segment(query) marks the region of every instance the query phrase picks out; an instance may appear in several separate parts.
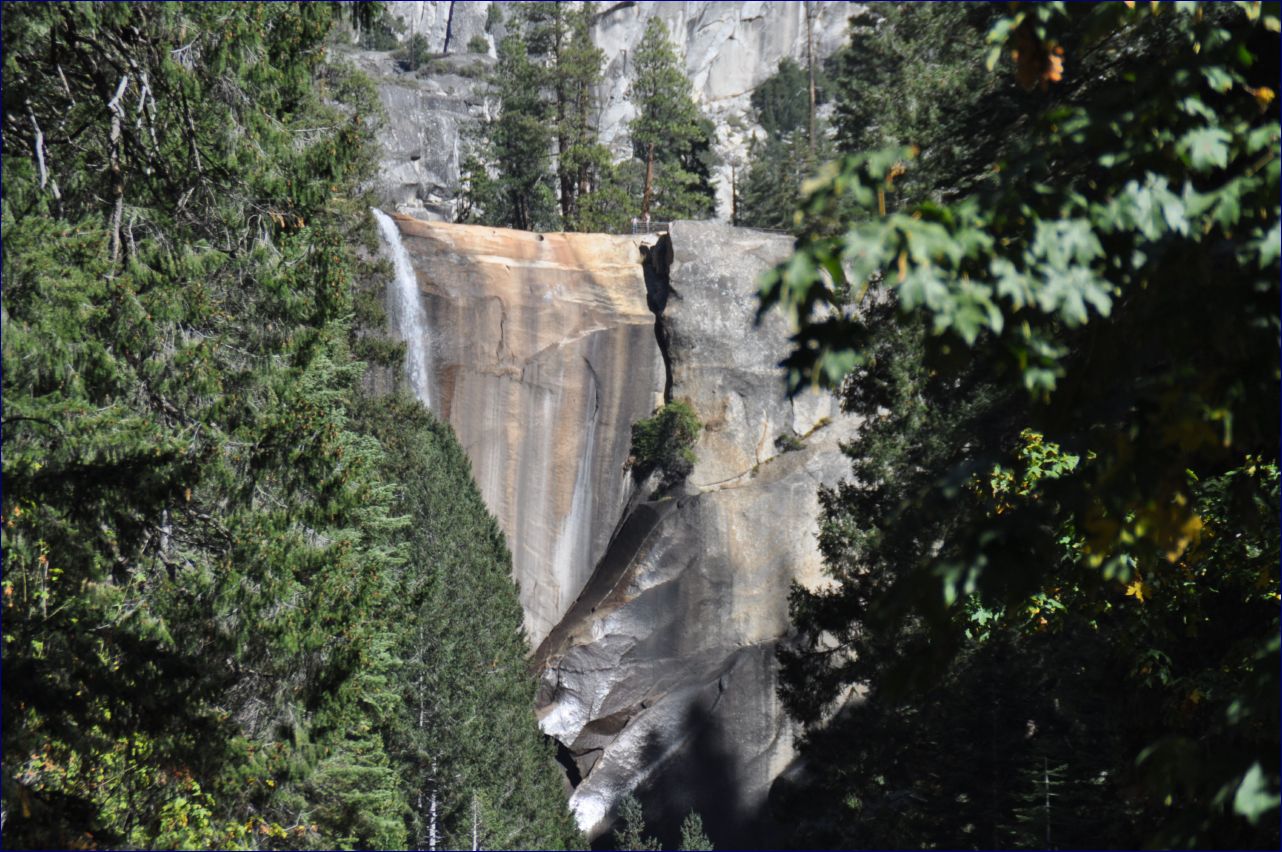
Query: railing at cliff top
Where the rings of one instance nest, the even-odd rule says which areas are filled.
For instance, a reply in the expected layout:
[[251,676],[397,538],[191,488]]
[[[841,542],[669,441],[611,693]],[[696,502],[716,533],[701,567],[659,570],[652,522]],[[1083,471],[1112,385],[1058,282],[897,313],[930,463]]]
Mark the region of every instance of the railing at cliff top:
[[631,223],[631,235],[637,235],[642,234],[668,232],[670,229],[671,221],[657,222],[647,222],[633,219]]
[[[652,233],[668,233],[673,221],[651,222],[645,222],[634,219],[631,223],[631,234],[636,235]],[[738,225],[734,227],[779,234],[792,234],[793,232],[787,229],[744,226]]]

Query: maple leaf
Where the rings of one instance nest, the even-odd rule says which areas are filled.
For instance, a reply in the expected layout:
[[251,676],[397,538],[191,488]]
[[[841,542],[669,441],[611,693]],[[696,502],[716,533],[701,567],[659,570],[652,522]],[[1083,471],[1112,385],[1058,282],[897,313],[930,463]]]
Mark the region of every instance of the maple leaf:
[[1128,596],[1133,596],[1142,604],[1147,599],[1151,597],[1151,589],[1140,579],[1138,578],[1126,586],[1125,593]]

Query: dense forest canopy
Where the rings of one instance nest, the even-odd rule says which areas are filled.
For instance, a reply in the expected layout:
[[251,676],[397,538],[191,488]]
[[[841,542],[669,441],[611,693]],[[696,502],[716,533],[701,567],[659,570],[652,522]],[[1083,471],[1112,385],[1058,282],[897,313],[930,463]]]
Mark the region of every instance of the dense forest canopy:
[[821,545],[834,586],[792,592],[796,644],[782,653],[785,699],[799,719],[818,722],[855,686],[862,696],[810,738],[811,779],[778,792],[779,812],[796,821],[801,845],[1026,847],[1163,846],[1275,847],[1278,843],[1279,538],[1278,534],[1279,228],[1278,18],[1276,4],[904,6],[853,20],[852,54],[842,57],[834,80],[840,159],[826,165],[802,195],[797,251],[762,286],[762,311],[781,306],[798,328],[787,366],[792,387],[828,384],[867,424],[849,448],[853,478],[822,496]]
[[533,693],[507,546],[471,482],[470,467],[449,430],[412,401],[364,398],[360,380],[367,365],[399,365],[402,348],[380,339],[382,265],[361,185],[372,173],[379,108],[370,82],[332,59],[328,40],[348,13],[333,4],[15,4],[4,8],[3,255],[4,843],[13,847],[395,848],[454,845],[563,847],[582,843],[566,812],[555,765],[529,711]]

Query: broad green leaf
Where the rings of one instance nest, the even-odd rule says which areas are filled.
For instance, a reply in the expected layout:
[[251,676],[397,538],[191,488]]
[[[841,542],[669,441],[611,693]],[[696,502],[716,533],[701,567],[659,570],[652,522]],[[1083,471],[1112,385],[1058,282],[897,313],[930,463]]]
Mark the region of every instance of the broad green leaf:
[[1256,824],[1263,815],[1278,808],[1280,803],[1280,798],[1277,792],[1271,790],[1260,765],[1257,761],[1249,769],[1240,783],[1234,796],[1233,807],[1235,812],[1245,817],[1252,825]]
[[1196,171],[1208,171],[1214,168],[1226,168],[1228,163],[1228,147],[1232,137],[1226,130],[1218,127],[1201,127],[1188,132],[1178,143],[1177,148],[1188,164]]

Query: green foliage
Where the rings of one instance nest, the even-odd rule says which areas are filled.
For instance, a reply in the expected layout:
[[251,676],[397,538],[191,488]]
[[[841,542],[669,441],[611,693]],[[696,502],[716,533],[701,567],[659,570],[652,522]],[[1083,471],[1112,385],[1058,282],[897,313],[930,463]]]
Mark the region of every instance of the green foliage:
[[552,132],[548,125],[550,114],[548,105],[542,96],[543,75],[541,69],[529,56],[526,41],[517,33],[505,37],[498,46],[498,62],[492,84],[499,100],[498,115],[482,128],[483,139],[479,152],[468,158],[463,167],[463,208],[459,220],[528,230],[551,230],[559,225],[554,184],[550,171]]
[[469,461],[449,428],[409,399],[375,400],[363,405],[362,416],[386,448],[387,478],[404,484],[395,507],[408,518],[408,561],[397,586],[395,609],[389,617],[405,626],[396,639],[401,703],[391,752],[404,767],[400,776],[413,810],[410,820],[412,843],[425,848],[428,841],[428,798],[437,797],[438,834],[449,848],[467,848],[471,844],[474,801],[485,812],[479,819],[482,848],[576,848],[582,841],[565,805],[560,772],[530,713],[536,684],[526,669],[527,644],[520,628],[522,616],[505,539],[474,486]]
[[789,432],[781,433],[775,438],[774,445],[780,452],[788,452],[797,451],[803,449],[805,445],[803,439],[794,433],[790,431]]
[[679,848],[683,850],[699,850],[699,852],[710,852],[715,848],[704,832],[703,828],[702,819],[697,813],[691,811],[682,822],[681,829]]
[[[369,86],[321,59],[333,8],[253,4],[222,11],[208,6],[27,6],[4,15],[5,86],[27,104],[27,123],[6,128],[4,182],[5,529],[5,746],[9,753],[41,757],[24,769],[9,764],[4,776],[8,839],[40,846],[82,843],[87,831],[102,845],[243,844],[248,833],[294,842],[319,839],[308,817],[345,807],[347,791],[307,788],[286,767],[325,756],[332,762],[379,764],[381,742],[350,744],[338,732],[355,699],[391,661],[377,652],[381,625],[364,617],[379,606],[396,553],[388,547],[389,491],[374,475],[380,449],[351,428],[346,411],[361,368],[351,360],[349,324],[361,215],[352,190],[373,168],[368,136],[377,105]],[[369,843],[400,843],[404,830],[371,834],[339,817],[329,823],[326,837],[356,836]],[[396,785],[366,788],[398,806]]]
[[463,164],[459,221],[541,230],[624,231],[635,214],[638,197],[661,218],[706,218],[714,212],[712,124],[698,113],[661,20],[654,19],[637,51],[637,76],[631,90],[641,113],[632,128],[636,160],[613,165],[609,150],[599,143],[595,124],[604,54],[590,39],[596,4],[531,3],[519,6],[499,51],[500,62],[491,84],[499,102],[499,115],[480,129],[476,146]]
[[667,488],[683,480],[691,471],[696,460],[693,448],[702,427],[695,412],[686,401],[676,400],[656,409],[653,417],[633,423],[631,451],[628,463],[635,478],[641,481],[657,470],[661,473],[661,488]]
[[921,156],[899,185],[900,195],[909,199],[954,197],[973,188],[1001,151],[1011,126],[1037,102],[1022,92],[1009,75],[990,73],[984,65],[989,27],[1004,11],[998,4],[961,2],[936,4],[878,4],[852,16],[850,42],[829,61],[837,146],[845,152],[864,152],[886,148],[916,146]]
[[[617,814],[618,823],[613,834],[613,848],[619,850],[640,850],[644,852],[657,852],[663,848],[661,842],[656,838],[647,834],[642,805],[632,793],[628,793],[619,802]],[[711,850],[715,848],[704,833],[701,817],[692,810],[682,822],[678,849],[684,850]]]
[[620,850],[637,850],[641,852],[656,852],[662,848],[658,840],[645,834],[646,829],[641,803],[630,793],[621,799],[618,808],[618,814],[621,824],[615,834],[614,848]]
[[358,37],[358,43],[362,49],[368,50],[387,51],[395,50],[399,45],[399,35],[405,31],[405,23],[394,15],[384,6],[378,12],[377,16],[371,21],[369,26],[359,28]]
[[[765,131],[768,138],[781,138],[797,131],[807,130],[809,111],[809,79],[807,71],[790,58],[780,60],[777,71],[753,91],[750,100],[756,121]],[[824,82],[821,78],[816,81],[817,103],[823,103]]]
[[820,164],[831,152],[831,142],[822,137],[813,153],[805,131],[795,131],[779,138],[771,137],[763,142],[754,139],[749,148],[749,168],[741,187],[737,188],[737,224],[745,227],[796,230],[799,222],[796,210],[801,198],[802,185],[814,174]]
[[[827,761],[815,803],[851,798],[836,826],[810,811],[805,830],[837,830],[842,845],[1043,845],[1048,818],[1055,844],[1275,846],[1278,779],[1277,700],[1278,119],[1269,74],[1278,57],[1277,17],[1255,5],[1138,8],[1044,4],[1017,8],[992,22],[992,59],[1016,52],[1015,82],[1032,93],[1008,101],[1037,106],[1003,142],[978,144],[969,198],[938,204],[959,187],[906,147],[851,154],[825,168],[801,201],[805,227],[796,254],[766,277],[762,310],[778,303],[799,331],[786,364],[794,390],[812,382],[841,388],[848,407],[867,419],[851,448],[854,480],[822,496],[821,546],[835,586],[791,596],[799,644],[783,654],[785,700],[800,719],[818,719],[851,683],[868,687],[867,703],[847,716],[862,739],[896,741],[898,754],[836,749],[816,734],[812,753]],[[989,751],[962,740],[957,767],[919,778],[885,771],[891,760],[908,762],[899,735],[955,744],[950,720],[931,710],[935,683],[982,706],[983,685],[1003,670],[1037,673],[1053,658],[1062,701],[1048,708],[1035,696],[1000,694],[1042,733],[1021,740],[1019,717],[977,709],[973,724],[1006,743]],[[904,789],[931,813],[978,793],[969,765],[999,778],[1043,777],[962,817],[894,826],[890,801]],[[993,101],[943,93],[930,97],[962,106],[956,121],[982,124]],[[895,107],[839,101],[839,110],[872,109],[866,127],[887,127]],[[1050,769],[1060,772],[1060,807],[1044,805]],[[1084,811],[1101,814],[1092,836],[1071,818]],[[1110,747],[1084,747],[1075,739],[1083,730]],[[1028,802],[1043,793],[1038,831]],[[876,790],[855,779],[880,777],[891,786]]]
[[570,229],[585,232],[624,233],[630,228],[630,221],[636,211],[635,199],[638,193],[631,188],[641,182],[633,177],[640,173],[635,167],[637,161],[627,161],[616,166],[610,163],[607,151],[600,147],[598,157],[590,168],[590,192],[578,195],[573,222],[568,223]]
[[468,53],[479,54],[484,54],[488,53],[489,47],[489,41],[483,36],[478,34],[469,39],[467,46]]
[[648,167],[641,190],[643,217],[653,212],[656,219],[707,218],[713,214],[715,201],[710,172],[714,164],[711,144],[715,130],[710,121],[702,116],[692,98],[690,82],[685,76],[664,22],[658,16],[650,18],[633,58],[633,79],[628,93],[638,111],[630,126],[634,155]]
[[[752,101],[755,121],[767,131],[764,141],[753,136],[748,153],[748,170],[741,184],[735,187],[736,202],[735,223],[747,227],[792,230],[797,227],[796,211],[800,201],[802,185],[833,152],[826,128],[817,125],[814,145],[810,141],[808,123],[809,75],[791,59],[781,61],[777,72],[754,91]],[[822,93],[821,82],[817,80],[817,92]]]
[[430,47],[430,43],[427,37],[421,33],[413,33],[400,47],[393,51],[393,57],[399,60],[400,67],[406,71],[415,71],[430,64],[436,56]]
[[487,9],[485,28],[486,33],[493,33],[505,20],[498,2],[492,2]]
[[608,151],[596,140],[597,95],[604,56],[592,43],[590,30],[595,4],[530,3],[518,7],[500,51],[500,64],[491,83],[500,101],[500,116],[481,129],[481,142],[464,166],[461,220],[530,229],[613,230],[627,218],[614,212],[622,201]]
[[595,3],[585,3],[575,7],[557,2],[553,4],[532,4],[525,9],[531,43],[539,46],[538,52],[543,56],[551,95],[551,111],[555,118],[556,170],[561,214],[567,230],[588,230],[593,218],[592,210],[599,210],[609,199],[591,197],[611,186],[614,175],[609,151],[598,142],[596,121],[600,108],[596,92],[601,88],[604,53],[592,43],[591,28],[596,9]]
[[[415,824],[420,763],[408,743],[410,685],[418,623],[431,623],[441,644],[472,642],[504,674],[490,675],[461,657],[433,656],[435,677],[470,680],[470,715],[445,719],[434,732],[469,744],[469,732],[508,749],[501,759],[471,743],[452,753],[451,773],[494,803],[492,845],[554,845],[575,840],[532,718],[519,614],[501,545],[476,558],[460,587],[486,576],[485,626],[406,607],[423,568],[406,560],[418,547],[395,464],[360,397],[360,352],[394,361],[400,351],[374,341],[384,265],[365,261],[378,245],[359,188],[373,173],[378,100],[368,80],[324,57],[338,7],[331,4],[31,4],[4,10],[5,90],[23,106],[5,126],[3,171],[4,551],[4,803],[6,844],[33,847],[393,848],[406,846]],[[468,473],[455,447],[433,497],[452,502],[456,527],[492,524],[477,499],[457,500]],[[515,754],[519,781],[505,774]],[[418,488],[430,477],[407,469]]]

